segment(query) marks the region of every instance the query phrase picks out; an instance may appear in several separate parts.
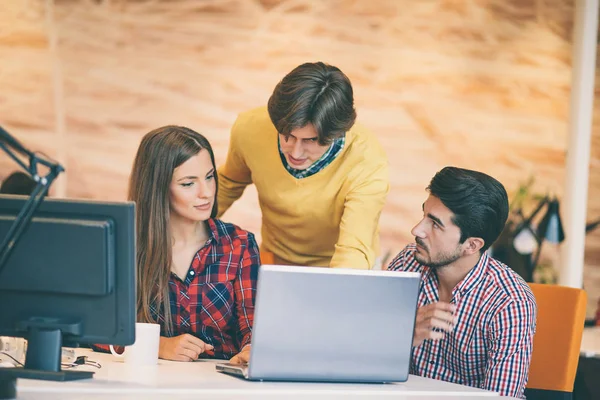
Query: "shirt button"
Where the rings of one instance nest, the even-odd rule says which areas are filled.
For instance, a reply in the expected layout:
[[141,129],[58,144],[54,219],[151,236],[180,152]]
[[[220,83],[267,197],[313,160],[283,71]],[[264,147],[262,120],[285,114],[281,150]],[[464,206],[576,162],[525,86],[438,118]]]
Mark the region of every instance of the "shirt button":
[[194,276],[193,275],[195,274],[193,270],[191,270],[190,273],[190,275]]
[[436,363],[433,361],[428,362],[431,364],[429,365],[433,365]]

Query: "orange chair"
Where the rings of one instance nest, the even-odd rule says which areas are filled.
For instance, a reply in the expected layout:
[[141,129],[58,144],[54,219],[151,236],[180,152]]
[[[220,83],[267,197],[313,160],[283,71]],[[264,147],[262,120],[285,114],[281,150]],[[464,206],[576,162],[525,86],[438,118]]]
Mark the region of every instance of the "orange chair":
[[275,258],[274,253],[266,251],[262,251],[261,249],[260,254],[261,260],[261,264],[266,265],[275,264]]
[[537,305],[537,324],[533,344],[533,351],[527,388],[525,393],[528,399],[545,398],[570,398],[573,389],[579,357],[583,329],[585,320],[587,296],[584,290],[555,285],[539,284],[529,284],[535,297]]

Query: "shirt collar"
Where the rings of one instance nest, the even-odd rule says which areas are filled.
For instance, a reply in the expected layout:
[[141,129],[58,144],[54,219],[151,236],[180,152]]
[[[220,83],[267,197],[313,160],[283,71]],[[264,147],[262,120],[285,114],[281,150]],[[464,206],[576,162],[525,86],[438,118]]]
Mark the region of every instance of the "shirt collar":
[[423,265],[422,276],[422,280],[424,287],[424,292],[429,304],[439,301],[439,283],[436,275],[431,268]]
[[220,237],[219,226],[217,222],[214,218],[209,218],[206,222],[209,228],[209,241],[213,240],[218,243]]
[[458,285],[454,288],[453,292],[453,296],[459,293],[461,297],[465,295],[475,287],[484,279],[487,268],[489,261],[489,256],[486,251],[480,258],[476,265],[469,272]]
[[[476,265],[469,272],[454,288],[452,294],[453,298],[457,294],[461,297],[465,295],[480,283],[485,277],[490,257],[486,251],[480,258]],[[422,273],[422,280],[428,283],[431,287],[436,289],[439,293],[439,282],[437,276],[432,268],[424,266]],[[439,296],[438,292],[435,296]]]

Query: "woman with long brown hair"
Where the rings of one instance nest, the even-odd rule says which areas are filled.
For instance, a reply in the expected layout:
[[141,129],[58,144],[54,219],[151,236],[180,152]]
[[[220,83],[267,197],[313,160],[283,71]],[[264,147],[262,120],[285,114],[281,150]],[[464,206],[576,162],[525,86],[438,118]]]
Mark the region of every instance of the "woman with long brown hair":
[[152,131],[143,138],[134,161],[129,187],[129,199],[136,202],[138,321],[161,324],[159,358],[189,362],[200,357],[227,359],[233,357],[232,362],[248,362],[260,255],[253,234],[215,218],[218,207],[216,199],[218,185],[213,151],[207,139],[191,129],[177,126],[166,126]]

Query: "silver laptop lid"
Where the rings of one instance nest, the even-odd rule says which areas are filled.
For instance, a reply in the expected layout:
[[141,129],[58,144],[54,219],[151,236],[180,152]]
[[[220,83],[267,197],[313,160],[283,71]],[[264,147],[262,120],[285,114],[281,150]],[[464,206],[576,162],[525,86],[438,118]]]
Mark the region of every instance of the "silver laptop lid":
[[259,271],[256,306],[249,373],[249,379],[372,382],[406,381],[408,375],[420,279],[420,274],[386,271],[368,271],[344,269],[263,265]]

